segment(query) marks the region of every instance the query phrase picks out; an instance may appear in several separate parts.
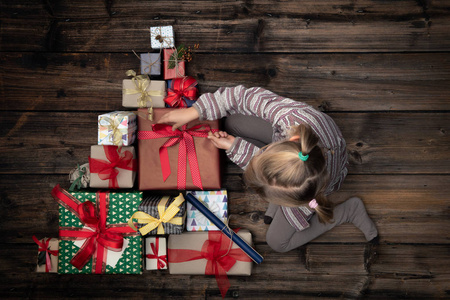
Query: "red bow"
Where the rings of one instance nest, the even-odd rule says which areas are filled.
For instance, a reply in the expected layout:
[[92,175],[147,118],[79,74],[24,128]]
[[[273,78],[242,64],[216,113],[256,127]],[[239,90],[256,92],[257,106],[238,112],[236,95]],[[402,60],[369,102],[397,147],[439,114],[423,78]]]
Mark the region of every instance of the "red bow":
[[45,271],[48,272],[52,269],[52,267],[50,255],[57,256],[58,254],[58,250],[50,250],[49,247],[49,243],[51,239],[49,237],[47,240],[43,239],[42,242],[37,239],[36,236],[32,236],[32,237],[35,242],[39,247],[38,251],[40,252],[45,251],[46,253],[46,262]]
[[119,188],[117,177],[119,173],[118,168],[127,170],[136,171],[137,169],[137,160],[133,158],[133,154],[129,151],[125,151],[121,153],[121,149],[116,146],[103,146],[105,154],[108,160],[108,161],[93,158],[89,157],[89,165],[91,173],[98,173],[98,175],[101,180],[105,180],[109,179],[109,188]]
[[56,201],[76,215],[84,225],[92,229],[78,228],[60,228],[59,234],[62,239],[71,240],[86,239],[81,248],[71,260],[71,264],[78,269],[82,269],[91,258],[93,258],[93,273],[103,273],[106,267],[106,263],[107,250],[121,252],[123,245],[123,236],[136,235],[136,232],[126,224],[118,224],[106,225],[107,214],[109,203],[109,192],[97,192],[96,199],[96,208],[90,200],[82,203],[57,185],[52,189],[52,195]]
[[167,262],[167,255],[164,255],[158,256],[159,248],[159,239],[157,236],[155,239],[155,243],[150,243],[150,244],[153,254],[147,254],[146,257],[150,259],[156,259],[157,261],[157,269],[162,269],[166,266]]
[[178,78],[172,80],[171,87],[167,91],[167,95],[164,99],[165,104],[166,103],[171,107],[187,107],[187,105],[183,98],[190,100],[196,100],[198,92],[197,86],[198,82],[192,77],[188,77]]
[[161,124],[153,124],[152,127],[153,131],[138,131],[138,139],[170,138],[160,147],[159,152],[162,172],[164,182],[168,178],[171,173],[170,165],[167,148],[175,145],[179,143],[178,158],[177,188],[180,190],[186,190],[186,172],[187,164],[186,157],[188,155],[193,184],[203,190],[200,173],[193,137],[207,137],[209,131],[215,132],[219,130],[215,129],[210,129],[209,125],[204,124],[200,124],[187,129],[187,125],[182,125],[182,130],[178,129],[173,131],[171,125]]
[[227,273],[234,265],[238,261],[251,262],[252,260],[239,248],[231,249],[232,241],[219,231],[210,231],[208,234],[208,240],[205,241],[202,247],[201,251],[185,249],[168,249],[171,263],[177,263],[201,259],[206,259],[207,263],[205,269],[205,275],[215,275],[218,286],[223,298],[225,296],[230,286],[227,275]]

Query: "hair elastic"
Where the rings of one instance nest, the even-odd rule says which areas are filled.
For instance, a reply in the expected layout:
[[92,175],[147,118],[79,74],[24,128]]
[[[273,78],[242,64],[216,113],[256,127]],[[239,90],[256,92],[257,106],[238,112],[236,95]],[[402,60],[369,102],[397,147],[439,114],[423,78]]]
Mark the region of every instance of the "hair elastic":
[[303,155],[301,151],[298,153],[298,155],[301,160],[305,162],[309,157],[308,153],[307,155]]
[[317,201],[315,200],[317,199],[314,199],[309,202],[309,207],[313,209],[315,209],[318,205]]

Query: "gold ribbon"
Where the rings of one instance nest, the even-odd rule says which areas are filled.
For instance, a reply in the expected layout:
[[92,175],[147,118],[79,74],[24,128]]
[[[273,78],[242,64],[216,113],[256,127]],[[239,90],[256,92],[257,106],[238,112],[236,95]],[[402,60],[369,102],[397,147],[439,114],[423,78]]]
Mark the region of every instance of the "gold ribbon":
[[[108,132],[111,131],[109,135],[109,139],[114,145],[121,146],[123,142],[122,137],[123,135],[128,134],[128,129],[126,128],[118,128],[121,122],[121,118],[111,118],[104,116],[100,118],[99,123],[100,126],[107,128]],[[107,125],[101,123],[103,121],[109,124],[105,124]],[[120,117],[120,114],[116,116]]]
[[133,222],[133,219],[137,219],[138,224],[147,224],[139,229],[142,235],[145,235],[156,228],[157,228],[157,234],[160,235],[165,233],[163,223],[169,223],[177,225],[183,225],[183,217],[174,217],[180,210],[180,206],[185,200],[182,194],[180,193],[169,206],[166,210],[166,204],[170,198],[169,196],[164,196],[160,201],[157,206],[160,219],[151,216],[144,212],[140,211],[135,212],[128,221],[128,224],[132,229],[137,230],[137,229]]
[[[152,109],[153,105],[152,100],[152,96],[163,96],[162,91],[154,90],[147,91],[147,89],[150,85],[150,78],[145,74],[140,75],[136,75],[136,72],[132,70],[128,70],[126,73],[127,76],[132,77],[132,81],[136,89],[124,89],[124,94],[131,95],[140,94],[137,99],[138,107],[143,108],[148,107],[149,114],[148,117],[151,122],[152,120]],[[151,105],[147,105],[148,102]]]

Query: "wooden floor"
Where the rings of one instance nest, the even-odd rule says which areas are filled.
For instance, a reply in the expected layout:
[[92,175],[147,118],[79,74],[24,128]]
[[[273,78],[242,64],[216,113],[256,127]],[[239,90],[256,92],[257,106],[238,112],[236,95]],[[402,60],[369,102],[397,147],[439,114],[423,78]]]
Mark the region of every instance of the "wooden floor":
[[0,186],[0,294],[2,298],[75,298],[218,299],[220,295],[214,277],[170,275],[166,272],[146,272],[142,275],[64,275],[34,273],[37,248],[31,237],[58,236],[58,206],[49,193],[57,182],[68,188],[67,173],[78,163],[87,162],[90,146],[96,143],[96,117],[101,113],[121,109],[121,83],[128,69],[138,70],[139,61],[132,52],[149,52],[149,26],[174,25],[177,44],[201,44],[186,72],[198,78],[202,92],[211,92],[222,86],[244,85],[265,87],[281,95],[306,102],[329,114],[339,125],[347,141],[351,165],[339,197],[360,196],[379,229],[381,241],[377,258],[371,265],[367,263],[366,245],[362,234],[351,225],[342,225],[305,246],[285,254],[275,253],[265,243],[266,226],[262,218],[267,205],[243,187],[240,170],[228,162],[223,185],[229,190],[231,226],[250,229],[254,237],[255,247],[266,258],[262,264],[254,267],[252,277],[230,277],[231,286],[226,298],[263,299],[365,298],[370,299],[405,298],[450,298],[450,176],[450,1],[292,0],[280,1],[258,0],[194,1],[94,0],[0,0],[0,101],[1,105]]

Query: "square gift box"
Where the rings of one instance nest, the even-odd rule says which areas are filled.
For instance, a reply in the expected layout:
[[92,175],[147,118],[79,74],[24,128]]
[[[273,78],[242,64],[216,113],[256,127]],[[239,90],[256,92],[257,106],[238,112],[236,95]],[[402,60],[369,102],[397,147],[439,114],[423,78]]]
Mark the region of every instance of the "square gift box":
[[[218,130],[220,121],[201,121],[197,119],[172,132],[171,125],[158,124],[154,121],[149,121],[146,117],[148,113],[146,109],[138,109],[138,136],[139,158],[139,190],[169,190],[173,189],[184,190],[219,190],[221,186],[220,157],[219,149],[214,146],[206,137],[209,130]],[[157,121],[166,113],[176,108],[153,109],[153,119]],[[169,140],[175,144],[167,148],[162,147]],[[183,152],[179,160],[179,151]],[[190,145],[193,140],[194,148]],[[163,150],[160,155],[161,146]]]
[[[139,211],[143,212],[157,220],[163,220],[157,227],[153,226],[154,229],[148,232],[144,232],[140,229],[142,235],[180,234],[184,231],[186,215],[186,207],[184,198],[182,194],[176,197],[172,196],[160,196],[154,195],[146,196],[139,206]],[[141,229],[144,226],[140,225]]]
[[[204,205],[222,221],[222,222],[227,223],[228,215],[228,205],[227,190],[220,190],[218,191],[192,191],[186,192],[195,196],[198,200],[202,201]],[[187,231],[216,231],[221,230],[209,220],[189,202],[187,202],[187,214],[186,227]]]
[[45,238],[38,241],[33,235],[33,238],[38,245],[39,246],[37,263],[36,272],[40,272],[57,273],[58,265],[58,258],[59,240],[55,238]]
[[133,112],[127,111],[115,111],[109,113],[103,114],[98,116],[98,145],[115,145],[130,146],[135,140],[137,127],[136,116]]
[[154,49],[169,48],[173,48],[175,45],[174,38],[174,34],[173,27],[171,26],[158,26],[154,27],[150,27],[150,32],[151,48]]
[[90,187],[101,188],[133,188],[137,170],[137,162],[135,150],[133,146],[118,147],[118,146],[93,145],[91,148],[91,154],[89,158],[90,177]]
[[147,75],[140,75],[130,79],[124,79],[123,82],[122,101],[122,105],[129,108],[146,107],[158,107],[162,108],[165,107],[164,99],[166,95],[166,82],[162,80],[150,80]]
[[[59,208],[59,219],[60,237],[58,274],[78,274],[95,273],[118,274],[142,274],[143,256],[142,237],[128,226],[127,221],[139,205],[142,199],[142,192],[67,192],[56,186],[52,193],[54,198],[61,204]],[[97,232],[100,234],[107,246],[97,242]],[[91,254],[86,261],[81,258],[86,256],[86,252]],[[85,211],[85,216],[79,215],[78,211]],[[116,245],[120,236],[122,246]],[[96,218],[97,222],[90,222],[91,218]]]
[[[237,275],[250,276],[253,262],[240,248],[221,232],[217,231],[211,231],[209,232],[186,232],[180,235],[173,235],[169,236],[168,245],[168,252],[169,270],[170,274],[185,274],[194,275],[198,274],[207,275],[215,275],[214,268],[207,268],[211,265],[208,263],[217,263],[214,260],[208,261],[207,257],[212,258],[216,257],[222,259],[226,259],[227,255],[236,261],[226,273],[228,275]],[[240,230],[238,233],[241,238],[251,246],[252,241],[252,237],[250,232],[246,230]],[[208,252],[208,255],[202,255],[203,252]],[[230,249],[230,242],[232,245]]]
[[167,245],[165,237],[146,237],[145,240],[145,270],[152,270],[167,269]]
[[[174,59],[173,54],[175,50],[173,49],[165,49],[163,50],[164,62],[164,69],[163,71],[165,80],[177,78],[181,78],[185,76],[185,61],[183,60]],[[173,68],[169,68],[171,61],[174,65],[175,66]]]
[[161,54],[159,53],[142,53],[141,55],[140,53],[141,70],[141,74],[157,75],[161,75]]

